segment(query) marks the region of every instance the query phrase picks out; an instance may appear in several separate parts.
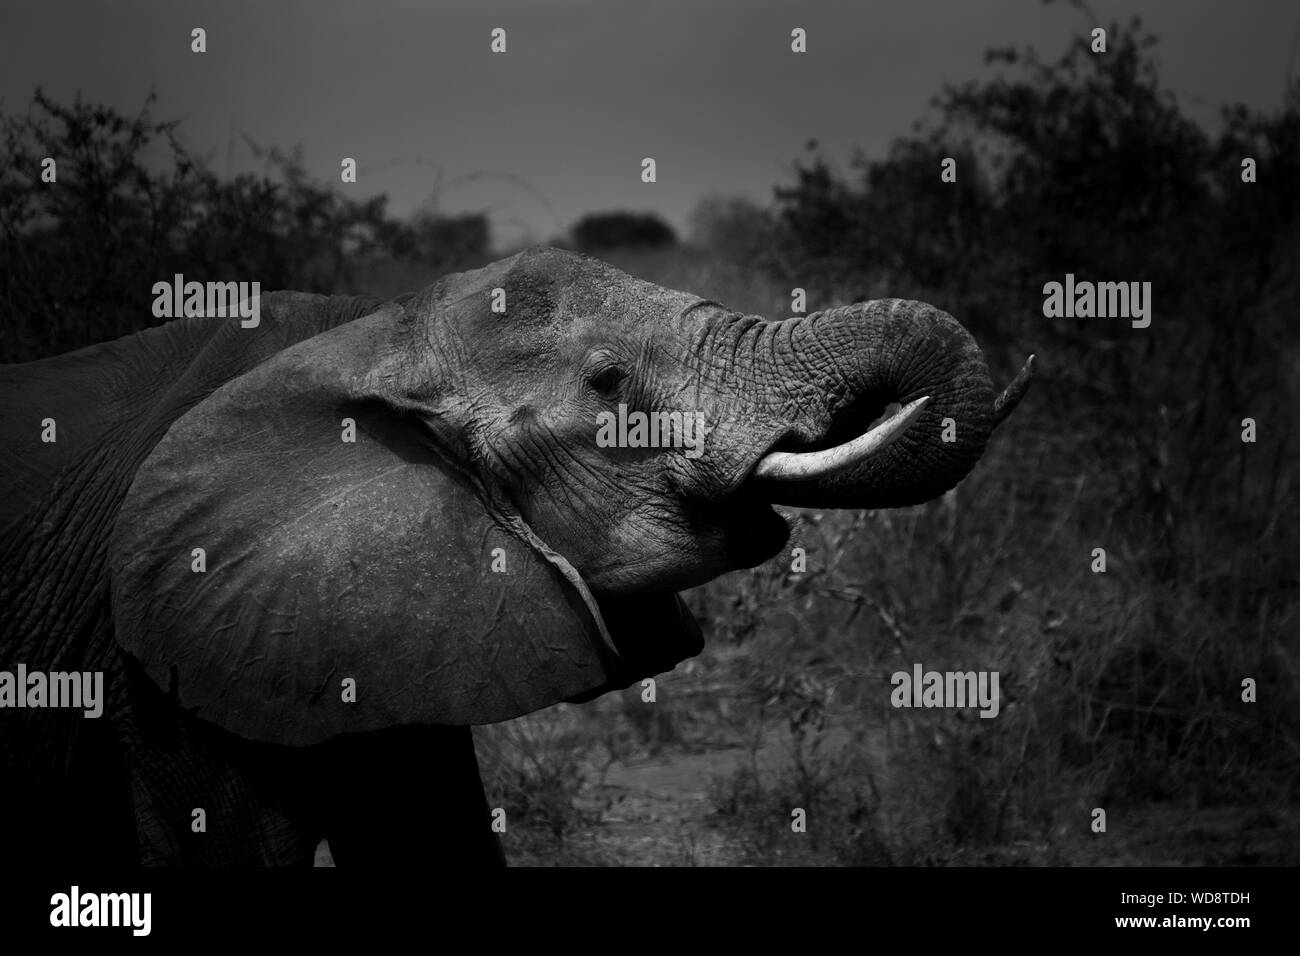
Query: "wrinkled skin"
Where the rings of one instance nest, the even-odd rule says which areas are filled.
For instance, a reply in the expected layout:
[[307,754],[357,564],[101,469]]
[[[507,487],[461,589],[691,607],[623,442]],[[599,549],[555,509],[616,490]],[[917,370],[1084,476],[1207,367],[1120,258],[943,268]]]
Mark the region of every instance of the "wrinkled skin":
[[[260,327],[243,330],[235,319],[182,319],[126,339],[2,371],[0,429],[11,454],[0,467],[0,555],[4,571],[0,669],[104,670],[108,701],[101,720],[50,710],[0,710],[6,819],[24,819],[33,852],[99,862],[305,864],[324,835],[339,863],[500,862],[467,730],[566,700],[586,700],[669,668],[702,648],[700,633],[675,592],[773,557],[789,532],[771,504],[870,509],[922,503],[954,486],[976,463],[993,428],[1025,391],[1027,373],[997,401],[982,355],[953,319],[924,304],[887,300],[776,322],[736,314],[714,303],[642,282],[587,257],[539,248],[391,301],[278,293],[262,297]],[[881,452],[826,475],[796,480],[754,476],[769,452],[817,452],[859,437],[892,404],[930,397],[918,418]],[[709,430],[698,458],[681,448],[604,448],[596,442],[598,412],[629,409],[699,413]],[[58,443],[40,442],[42,419],[58,421]],[[956,422],[957,442],[939,440],[945,417]],[[208,831],[193,833],[192,811],[204,808]],[[505,314],[492,311],[494,289],[504,290]],[[194,571],[194,548],[205,549],[206,571]]]

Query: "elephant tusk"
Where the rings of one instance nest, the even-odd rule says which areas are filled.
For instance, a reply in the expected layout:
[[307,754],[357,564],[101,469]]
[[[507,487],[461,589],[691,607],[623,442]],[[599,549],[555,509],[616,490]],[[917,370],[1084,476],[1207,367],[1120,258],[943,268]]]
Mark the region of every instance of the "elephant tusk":
[[925,396],[910,403],[872,429],[851,441],[829,449],[806,453],[772,452],[763,457],[756,466],[754,478],[779,481],[800,481],[820,478],[856,465],[884,449],[904,433],[931,399]]

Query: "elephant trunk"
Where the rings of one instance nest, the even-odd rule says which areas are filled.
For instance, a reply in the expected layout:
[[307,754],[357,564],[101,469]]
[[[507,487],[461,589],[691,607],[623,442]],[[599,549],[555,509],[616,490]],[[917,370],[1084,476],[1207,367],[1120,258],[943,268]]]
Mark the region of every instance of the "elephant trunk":
[[908,506],[931,500],[956,485],[976,464],[994,427],[1024,395],[1032,372],[1032,357],[1011,387],[997,399],[984,357],[968,332],[948,314],[923,303],[903,300],[880,300],[825,311],[768,327],[778,340],[754,351],[780,381],[801,383],[800,390],[786,398],[781,413],[790,424],[754,470],[751,487],[772,503],[816,508],[880,508]]

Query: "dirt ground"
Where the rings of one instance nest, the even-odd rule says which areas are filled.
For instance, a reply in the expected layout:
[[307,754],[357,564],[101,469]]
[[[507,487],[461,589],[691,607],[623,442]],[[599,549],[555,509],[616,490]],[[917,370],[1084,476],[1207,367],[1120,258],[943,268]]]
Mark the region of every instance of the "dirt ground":
[[[789,853],[789,821],[772,814],[770,844],[718,810],[725,784],[749,767],[769,781],[791,769],[789,738],[775,722],[747,746],[721,732],[715,720],[694,724],[679,715],[668,741],[655,740],[655,726],[628,729],[627,710],[636,703],[633,691],[601,703],[595,713],[583,707],[558,719],[545,713],[482,731],[487,739],[531,732],[530,722],[559,735],[577,747],[577,778],[560,837],[529,814],[514,817],[502,839],[511,866],[693,866],[836,865],[835,849]],[[1106,834],[1093,834],[1087,826],[1059,827],[1034,839],[961,848],[922,862],[954,865],[1109,866],[1294,865],[1300,860],[1300,816],[1294,808],[1202,807],[1178,801],[1110,809]],[[627,755],[611,760],[608,736],[597,744],[591,724],[620,726],[634,740]],[[862,744],[863,737],[832,729],[820,753]],[[572,760],[574,752],[542,746],[540,759]],[[492,761],[503,756],[489,750],[483,769],[491,795]],[[317,866],[333,865],[324,841],[317,853]],[[883,735],[872,740],[873,749],[888,747]]]

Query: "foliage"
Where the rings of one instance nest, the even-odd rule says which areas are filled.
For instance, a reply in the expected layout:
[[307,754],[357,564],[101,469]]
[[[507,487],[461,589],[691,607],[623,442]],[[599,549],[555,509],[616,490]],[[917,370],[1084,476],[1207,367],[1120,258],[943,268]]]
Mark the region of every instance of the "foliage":
[[676,245],[676,235],[672,228],[658,216],[652,213],[640,213],[621,211],[586,214],[573,226],[571,232],[576,248],[582,251],[591,253],[622,249],[652,249]]
[[[1271,116],[1229,106],[1213,136],[1190,121],[1158,81],[1151,37],[1137,23],[1109,26],[1109,53],[1095,56],[1081,37],[1057,63],[1044,63],[1031,51],[993,51],[987,59],[1001,75],[948,88],[936,99],[937,118],[875,160],[859,155],[843,176],[815,149],[776,195],[777,240],[766,264],[776,284],[809,288],[814,304],[891,295],[934,301],[971,327],[1004,382],[1031,351],[1039,356],[1039,379],[970,478],[940,504],[877,516],[818,515],[806,577],[767,567],[705,588],[705,614],[774,668],[814,675],[840,689],[833,727],[880,727],[890,744],[874,756],[860,748],[821,757],[820,813],[841,837],[840,854],[915,862],[977,858],[1052,862],[1093,859],[1086,814],[1096,805],[1135,814],[1149,802],[1203,815],[1218,807],[1271,808],[1273,825],[1290,831],[1288,850],[1240,842],[1201,851],[1203,863],[1294,859],[1300,745],[1288,717],[1300,704],[1295,635],[1300,608],[1295,511],[1299,347],[1292,322],[1299,306],[1300,83]],[[880,710],[882,677],[912,660],[936,670],[999,669],[1005,708],[996,721],[946,713]],[[1042,316],[1043,285],[1070,273],[1081,279],[1152,282],[1155,317],[1147,330],[1120,319],[1049,319]],[[794,776],[744,774],[723,783],[719,807],[747,833],[760,822],[771,835],[772,806],[800,800]],[[1240,700],[1245,676],[1269,687],[1254,705]],[[944,157],[957,159],[957,183],[939,182]],[[1089,568],[1096,547],[1109,554],[1105,575]],[[1244,157],[1257,161],[1258,183],[1242,182]],[[1257,422],[1258,442],[1240,441],[1246,417]],[[770,836],[758,859],[782,859]],[[854,609],[835,616],[833,595]],[[806,615],[792,626],[792,603]]]
[[770,212],[746,198],[711,195],[704,198],[697,204],[690,217],[691,243],[726,261],[745,262],[759,259],[767,255],[774,240],[774,223]]
[[[267,171],[223,180],[178,143],[175,122],[156,122],[150,115],[152,96],[135,118],[78,99],[70,106],[59,105],[38,89],[26,116],[4,118],[0,131],[5,156],[0,171],[0,252],[7,266],[0,276],[0,305],[6,312],[0,331],[0,360],[26,361],[138,331],[159,321],[152,316],[152,285],[180,273],[204,281],[259,281],[264,291],[285,288],[329,293],[359,291],[376,263],[408,262],[434,274],[486,259],[489,234],[484,216],[441,218],[424,215],[408,223],[388,217],[384,195],[361,201],[308,176],[301,153],[252,147]],[[58,185],[41,182],[42,159],[55,159]]]

